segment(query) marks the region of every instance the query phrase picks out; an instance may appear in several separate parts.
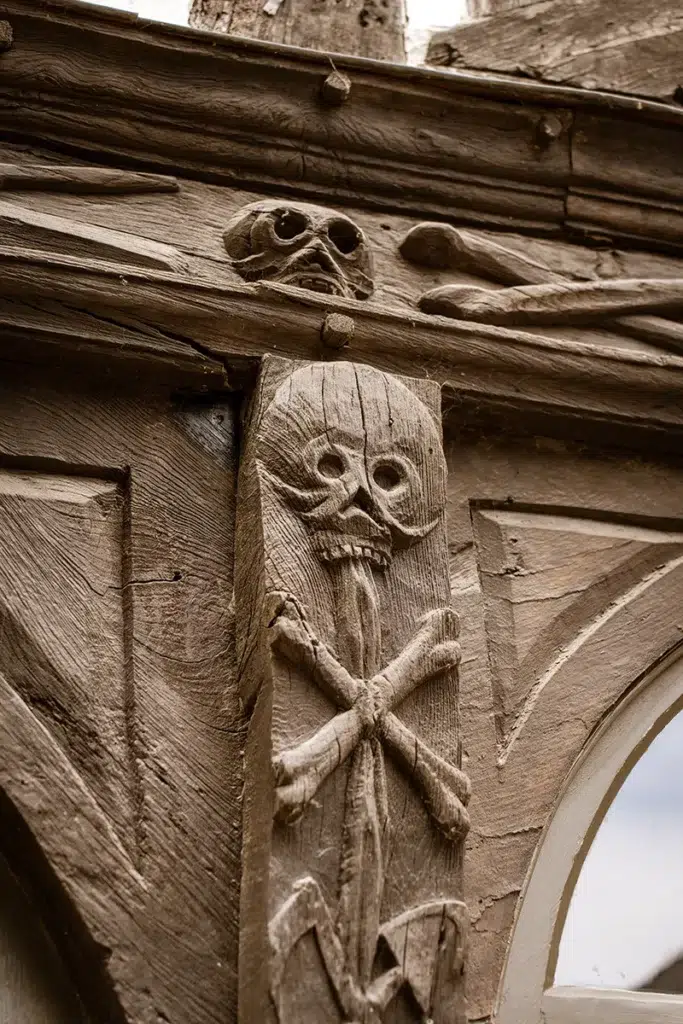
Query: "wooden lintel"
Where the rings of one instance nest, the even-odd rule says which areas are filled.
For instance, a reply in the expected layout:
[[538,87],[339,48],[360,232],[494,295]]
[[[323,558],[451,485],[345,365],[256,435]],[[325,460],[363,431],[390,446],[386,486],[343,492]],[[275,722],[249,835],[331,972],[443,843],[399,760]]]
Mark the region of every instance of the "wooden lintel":
[[[150,269],[114,267],[103,262],[0,249],[0,294],[32,304],[51,302],[110,320],[156,336],[239,365],[268,353],[311,359],[350,358],[389,371],[433,379],[451,392],[574,414],[578,412],[655,425],[683,424],[683,358],[675,355],[642,353],[548,338],[518,330],[461,322],[414,312],[407,313],[273,284],[212,285]],[[333,351],[324,347],[321,338],[325,319],[332,312],[340,312],[353,319],[356,330],[350,347]]]

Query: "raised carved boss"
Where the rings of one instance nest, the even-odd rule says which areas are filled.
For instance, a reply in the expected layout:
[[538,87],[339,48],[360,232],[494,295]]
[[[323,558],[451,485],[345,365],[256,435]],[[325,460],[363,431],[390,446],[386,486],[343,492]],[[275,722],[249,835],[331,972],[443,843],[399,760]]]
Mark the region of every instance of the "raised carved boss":
[[[347,363],[300,365],[275,360],[264,370],[250,423],[240,493],[238,611],[245,700],[253,707],[248,763],[247,822],[244,889],[242,1020],[274,1018],[282,1024],[415,1021],[442,1024],[464,1021],[463,974],[467,921],[462,895],[461,846],[468,827],[469,782],[459,766],[457,670],[459,655],[457,618],[450,608],[444,522],[445,469],[437,423],[438,389]],[[268,958],[262,990],[269,992],[267,1006],[254,1004],[255,973]],[[261,547],[259,581],[245,560],[257,540]],[[253,923],[263,909],[260,933]]]

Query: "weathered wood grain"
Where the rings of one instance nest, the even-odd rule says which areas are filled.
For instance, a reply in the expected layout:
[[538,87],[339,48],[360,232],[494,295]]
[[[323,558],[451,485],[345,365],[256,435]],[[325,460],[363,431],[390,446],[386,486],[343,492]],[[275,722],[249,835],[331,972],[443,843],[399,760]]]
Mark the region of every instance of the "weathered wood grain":
[[70,363],[82,373],[99,363],[107,365],[110,374],[118,364],[122,374],[136,372],[140,377],[153,378],[158,386],[175,387],[193,387],[199,390],[220,390],[228,385],[227,373],[223,364],[193,347],[132,318],[124,317],[125,323],[70,307],[56,302],[33,302],[29,304],[2,298],[0,302],[0,330],[3,336],[2,353],[5,360],[32,362],[45,365]]
[[538,4],[539,0],[466,0],[468,15],[473,19],[499,14],[534,4]]
[[328,312],[337,311],[353,317],[356,328],[349,355],[392,372],[420,374],[458,393],[503,398],[537,407],[630,419],[634,422],[672,425],[681,421],[680,378],[683,364],[678,356],[634,352],[577,342],[559,341],[520,331],[455,322],[414,312],[407,323],[404,312],[369,307],[366,303],[269,284],[218,287],[152,270],[130,269],[123,277],[104,262],[80,261],[0,250],[0,288],[18,298],[74,304],[125,325],[132,319],[161,335],[183,340],[230,362],[237,370],[247,359],[282,351],[305,358],[318,358],[322,350],[321,331]]
[[558,987],[550,990],[545,996],[543,1002],[543,1015],[548,1024],[596,1024],[603,1021],[612,1024],[643,1024],[646,1020],[650,1024],[672,1024],[679,1019],[683,1008],[683,1001],[680,995],[654,994],[619,991],[602,991],[584,988]]
[[4,524],[0,539],[0,589],[5,596],[0,603],[0,631],[2,636],[0,672],[54,737],[99,803],[131,856],[134,844],[130,749],[127,721],[122,595],[122,538],[124,505],[123,493],[115,482],[0,469],[0,520]]
[[[444,285],[425,294],[420,303],[423,310],[464,320],[490,324],[517,325],[576,323],[624,316],[630,323],[633,314],[644,312],[671,312],[672,317],[680,316],[683,305],[683,279],[650,279],[638,280],[622,279],[597,282],[560,282],[494,289],[468,285]],[[674,325],[670,333],[677,336]]]
[[193,27],[220,33],[240,35],[317,50],[361,56],[401,63],[405,61],[405,8],[402,0],[350,0],[332,5],[323,5],[310,0],[240,0],[193,0],[188,21]]
[[30,249],[41,249],[62,251],[71,256],[80,256],[112,261],[122,265],[149,266],[180,272],[188,269],[187,263],[175,247],[151,241],[138,235],[110,229],[102,229],[84,222],[38,212],[33,209],[0,201],[0,235],[4,245]]
[[41,164],[17,164],[0,162],[0,190],[13,192],[40,191],[80,194],[102,194],[125,195],[145,193],[176,192],[179,187],[177,180],[170,176],[151,174],[96,166]]
[[486,1018],[492,1010],[518,895],[543,826],[572,763],[596,723],[633,682],[680,642],[680,620],[674,595],[681,585],[681,516],[683,481],[677,461],[658,460],[653,451],[638,458],[602,451],[599,436],[589,445],[538,434],[514,441],[520,420],[511,410],[498,435],[466,432],[454,409],[447,448],[449,470],[449,541],[453,602],[462,622],[461,707],[465,766],[473,781],[472,824],[465,867],[467,901],[473,913],[468,994],[471,1017]]
[[[5,135],[77,149],[90,162],[98,152],[107,160],[189,174],[227,183],[291,189],[330,203],[359,201],[376,207],[532,230],[562,231],[566,223],[565,198],[573,183],[571,121],[576,110],[601,111],[617,133],[637,146],[643,181],[649,177],[651,194],[667,193],[670,244],[675,244],[673,226],[683,219],[679,190],[659,166],[678,159],[677,135],[683,114],[675,107],[527,83],[512,83],[403,68],[348,57],[334,63],[353,85],[348,102],[333,108],[320,103],[320,87],[331,69],[327,57],[233,37],[212,36],[112,15],[99,8],[2,0],[21,33],[22,45],[5,54],[0,69],[0,89],[6,100],[0,118]],[[618,206],[625,188],[612,180],[615,164],[599,159],[602,189]],[[662,127],[664,150],[637,142],[653,123]],[[600,210],[600,228],[619,234],[620,224],[608,202]],[[635,223],[631,233],[656,242],[657,232]],[[542,130],[550,116],[561,128],[550,137]],[[191,90],[177,88],[187,73],[198,84]],[[49,11],[50,33],[43,32],[43,17]],[[133,63],[137,69],[134,88],[128,70]]]
[[509,4],[491,11],[493,16],[435,33],[428,48],[427,63],[453,66],[463,69],[522,75],[582,88],[620,91],[671,102],[675,99],[683,77],[681,42],[683,38],[683,15],[677,0],[658,0],[656,5],[646,7],[634,0],[541,0],[530,4]]
[[[604,313],[620,312],[619,301],[628,308],[628,299],[635,303],[638,297],[646,309],[644,297],[649,288],[645,281],[619,282],[575,282],[525,254],[448,225],[426,223],[413,227],[401,242],[400,249],[405,258],[422,265],[468,272],[492,282],[508,285],[536,285],[531,291],[509,288],[502,294],[462,285],[443,285],[423,295],[419,303],[424,310],[464,319],[487,322],[561,323],[572,319],[588,321],[601,318]],[[637,339],[676,351],[683,351],[683,325],[673,320],[650,316],[618,316],[611,321],[617,329]],[[534,310],[521,308],[533,293],[537,298]],[[675,281],[660,282],[663,289],[677,290]],[[587,279],[591,271],[587,266],[584,271]]]

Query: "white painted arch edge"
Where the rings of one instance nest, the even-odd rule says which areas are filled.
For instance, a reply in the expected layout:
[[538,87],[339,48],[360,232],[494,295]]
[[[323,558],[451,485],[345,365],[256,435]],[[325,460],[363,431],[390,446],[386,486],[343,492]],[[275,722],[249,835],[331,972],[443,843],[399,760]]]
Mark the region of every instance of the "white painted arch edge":
[[[583,862],[599,826],[627,774],[655,737],[683,706],[683,652],[679,648],[660,666],[641,681],[607,718],[577,760],[539,844],[527,879],[513,930],[500,986],[497,1010],[493,1016],[497,1024],[540,1024],[547,1015],[548,1006],[543,993],[551,986],[559,944],[570,899]],[[681,1000],[677,1019],[683,1019],[683,1004]]]

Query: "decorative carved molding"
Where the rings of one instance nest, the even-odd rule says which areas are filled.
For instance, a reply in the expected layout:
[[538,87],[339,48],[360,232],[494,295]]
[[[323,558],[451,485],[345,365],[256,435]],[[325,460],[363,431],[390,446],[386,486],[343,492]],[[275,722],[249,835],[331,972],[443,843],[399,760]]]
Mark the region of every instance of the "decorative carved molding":
[[420,297],[419,306],[423,311],[467,321],[503,325],[556,325],[608,321],[615,329],[644,342],[683,352],[683,324],[662,317],[641,315],[650,312],[683,311],[683,281],[674,278],[644,279],[573,280],[515,251],[447,224],[423,223],[411,229],[400,244],[400,252],[408,260],[422,266],[459,270],[511,287],[495,290],[461,284],[450,284],[431,289]]
[[[461,769],[458,733],[458,620],[450,607],[444,523],[445,470],[437,422],[438,388],[349,363],[305,364],[268,360],[255,397],[239,491],[237,614],[243,695],[253,712],[248,749],[244,870],[241,1018],[316,1024],[325,1012],[330,1020],[464,1022],[463,979],[467,918],[462,898],[462,841],[468,828],[469,781]],[[265,978],[266,929],[271,947],[269,973]],[[260,546],[258,578],[254,570],[255,543]]]
[[[20,43],[3,58],[3,94],[8,98],[0,113],[0,129],[8,135],[85,153],[90,161],[97,152],[124,163],[131,160],[218,182],[286,189],[331,205],[363,199],[364,205],[520,229],[618,237],[681,250],[680,148],[681,107],[592,91],[416,69],[349,57],[335,58],[335,66],[352,82],[352,99],[336,110],[320,103],[320,86],[331,70],[328,56],[235,37],[201,33],[133,18],[128,13],[36,0],[3,0]],[[553,118],[562,130],[539,146],[539,126]],[[193,69],[193,89],[181,88],[190,61]]]
[[224,234],[224,243],[233,269],[244,279],[250,281],[266,280],[293,285],[317,292],[366,300],[374,290],[373,262],[368,239],[360,227],[346,215],[307,203],[271,201],[250,204],[239,210],[231,220]]
[[87,222],[40,212],[18,205],[14,202],[0,200],[0,232],[4,245],[54,252],[62,252],[68,256],[94,259],[126,265],[158,268],[178,273],[188,270],[188,261],[179,250],[172,246],[148,239],[140,235],[101,227]]

